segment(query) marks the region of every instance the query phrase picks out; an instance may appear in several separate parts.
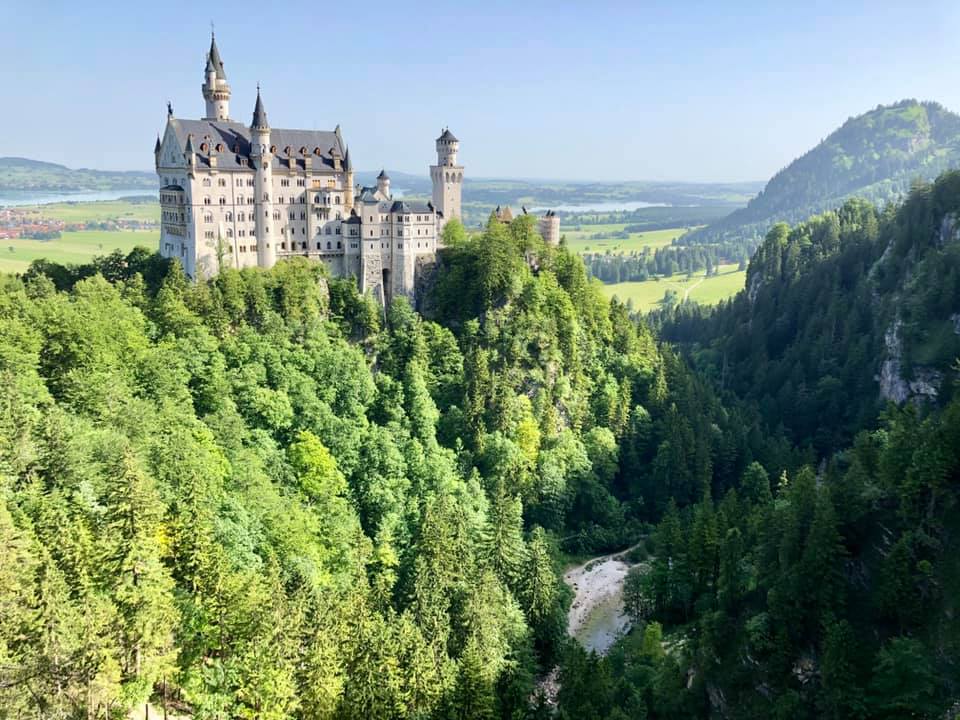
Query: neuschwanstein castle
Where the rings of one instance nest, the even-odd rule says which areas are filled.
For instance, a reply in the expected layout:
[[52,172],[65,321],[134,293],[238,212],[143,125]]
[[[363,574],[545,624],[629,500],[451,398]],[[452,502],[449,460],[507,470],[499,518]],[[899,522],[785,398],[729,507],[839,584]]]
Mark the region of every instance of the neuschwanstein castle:
[[457,161],[459,141],[447,128],[436,140],[437,164],[430,167],[433,189],[432,202],[410,202],[392,197],[389,177],[382,171],[374,187],[355,186],[350,154],[338,125],[332,132],[270,128],[259,88],[250,126],[231,119],[229,104],[231,92],[216,41],[212,37],[202,90],[207,112],[201,121],[176,118],[169,104],[166,130],[155,146],[155,164],[160,179],[161,225],[160,254],[178,258],[191,278],[208,277],[224,267],[273,266],[278,259],[299,255],[322,261],[334,276],[356,276],[361,292],[370,292],[382,303],[398,295],[413,296],[418,274],[434,261],[441,229],[448,219],[461,216],[461,192],[464,169]]

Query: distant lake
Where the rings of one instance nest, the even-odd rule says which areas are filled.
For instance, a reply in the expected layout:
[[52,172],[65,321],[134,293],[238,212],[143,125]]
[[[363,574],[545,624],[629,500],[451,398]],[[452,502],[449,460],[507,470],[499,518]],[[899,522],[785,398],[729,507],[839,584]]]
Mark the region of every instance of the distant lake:
[[669,207],[670,205],[666,203],[652,203],[640,201],[628,201],[624,202],[602,202],[575,204],[557,205],[549,207],[533,207],[530,212],[537,212],[549,210],[568,212],[587,212],[630,211],[653,207]]
[[158,196],[158,190],[153,191],[142,188],[86,192],[50,192],[28,191],[19,192],[13,191],[0,191],[0,205],[5,207],[72,202],[110,201],[125,197],[138,196]]

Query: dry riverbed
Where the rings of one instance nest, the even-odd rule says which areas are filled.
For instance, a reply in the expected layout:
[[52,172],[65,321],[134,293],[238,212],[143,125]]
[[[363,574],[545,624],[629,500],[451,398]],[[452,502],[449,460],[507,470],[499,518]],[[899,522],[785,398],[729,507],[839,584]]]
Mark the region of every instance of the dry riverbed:
[[622,597],[624,580],[631,566],[626,556],[632,548],[623,551],[593,559],[566,572],[563,580],[575,593],[568,616],[568,634],[576,639],[588,650],[603,654],[611,647],[618,637],[629,629],[631,622],[624,611]]

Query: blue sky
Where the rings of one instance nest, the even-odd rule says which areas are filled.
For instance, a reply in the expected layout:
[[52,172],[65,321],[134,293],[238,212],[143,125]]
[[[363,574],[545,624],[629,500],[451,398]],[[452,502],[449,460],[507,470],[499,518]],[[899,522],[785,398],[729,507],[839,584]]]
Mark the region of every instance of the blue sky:
[[433,140],[446,123],[461,139],[461,160],[471,175],[573,179],[734,181],[765,179],[823,138],[850,116],[907,97],[936,100],[960,112],[960,2],[897,2],[691,2],[517,1],[455,2],[246,2],[68,3],[7,1],[0,36],[6,62],[2,78],[5,108],[0,115],[0,153],[103,169],[151,169],[154,136],[163,126],[168,98],[180,117],[202,117],[202,73],[212,19],[233,93],[231,116],[249,123],[259,80],[272,126],[328,128],[340,123],[357,166],[425,173],[434,156]]

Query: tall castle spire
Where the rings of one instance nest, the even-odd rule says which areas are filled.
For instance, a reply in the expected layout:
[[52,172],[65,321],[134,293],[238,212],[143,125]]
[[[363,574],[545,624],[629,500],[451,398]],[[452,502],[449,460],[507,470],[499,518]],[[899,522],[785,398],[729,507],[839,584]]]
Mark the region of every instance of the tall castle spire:
[[269,126],[266,115],[260,92],[259,83],[257,86],[257,96],[252,121],[251,128],[256,129],[269,129]]
[[203,95],[206,103],[206,120],[229,121],[229,102],[231,94],[230,87],[227,82],[223,64],[213,32],[211,32],[211,45],[207,56],[204,74],[206,80],[202,86]]

